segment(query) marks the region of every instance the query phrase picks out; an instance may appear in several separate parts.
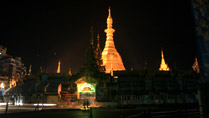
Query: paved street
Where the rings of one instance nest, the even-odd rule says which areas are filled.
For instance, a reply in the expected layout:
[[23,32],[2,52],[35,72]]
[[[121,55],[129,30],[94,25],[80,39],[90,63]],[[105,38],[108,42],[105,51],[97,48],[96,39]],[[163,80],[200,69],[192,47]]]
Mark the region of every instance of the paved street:
[[115,118],[133,116],[143,116],[147,114],[148,116],[151,115],[154,117],[158,117],[164,115],[174,118],[182,116],[183,117],[190,117],[199,118],[200,116],[199,110],[200,109],[196,108],[177,109],[170,107],[165,108],[161,109],[159,108],[155,109],[151,109],[147,107],[148,110],[144,109],[145,107],[135,109],[137,108],[129,109],[131,108],[126,109],[108,108],[107,107],[101,108],[92,108],[91,112],[87,110],[82,110],[78,107],[44,107],[45,111],[41,111],[41,107],[39,110],[35,111],[35,107],[29,106],[19,106],[21,107],[15,106],[9,106],[8,113],[9,114],[5,114],[5,106],[0,106],[0,118],[47,118],[47,117],[54,118],[59,118],[57,117],[64,118],[87,118],[90,114],[95,118]]
[[49,111],[39,112],[31,112],[21,113],[5,114],[1,114],[0,117],[3,118],[88,118],[88,111],[84,111],[79,110],[75,111],[57,111],[53,112]]
[[[19,106],[21,107],[15,106],[9,106],[8,110],[8,114],[5,114],[5,106],[0,106],[0,114],[1,118],[18,118],[16,117],[27,118],[44,118],[48,117],[53,118],[59,118],[57,117],[66,118],[88,118],[88,111],[83,111],[77,108],[69,108],[51,107],[45,107],[44,109],[48,110],[46,111],[33,112],[35,111],[35,107],[29,106]],[[42,109],[40,108],[39,108],[40,110]],[[49,110],[50,109],[52,110]],[[13,114],[10,114],[11,113]]]
[[[22,112],[35,111],[35,107],[24,107],[20,106],[22,107],[13,106],[9,106],[8,109],[8,113],[11,113]],[[6,106],[0,106],[0,114],[4,114],[5,112],[5,110]]]
[[[16,106],[10,105],[8,108],[8,113],[13,113],[24,112],[28,112],[35,111],[35,106]],[[74,109],[74,110],[77,109],[81,109],[78,107],[69,108],[55,107],[44,107],[44,109],[69,109],[67,110]],[[0,114],[4,114],[5,112],[5,110],[6,106],[0,106]],[[40,110],[43,108],[39,107],[39,111]]]

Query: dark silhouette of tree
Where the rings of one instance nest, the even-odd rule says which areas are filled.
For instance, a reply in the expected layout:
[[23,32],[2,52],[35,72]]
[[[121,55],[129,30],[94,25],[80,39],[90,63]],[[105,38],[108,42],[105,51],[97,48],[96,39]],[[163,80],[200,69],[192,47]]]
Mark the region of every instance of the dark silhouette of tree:
[[83,69],[82,67],[79,74],[81,78],[82,76],[83,78],[83,76],[87,78],[87,79],[91,78],[98,79],[102,78],[103,75],[104,77],[104,70],[102,66],[101,51],[99,43],[99,41],[97,41],[96,49],[94,45],[93,32],[93,26],[90,31],[91,33],[91,38],[89,47],[86,54],[86,59],[84,65]]

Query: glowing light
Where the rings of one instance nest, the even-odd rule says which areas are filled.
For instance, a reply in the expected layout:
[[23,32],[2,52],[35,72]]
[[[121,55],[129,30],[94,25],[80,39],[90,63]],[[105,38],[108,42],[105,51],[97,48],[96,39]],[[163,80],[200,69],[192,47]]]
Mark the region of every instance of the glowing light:
[[[0,106],[5,106],[7,103],[0,103]],[[8,103],[8,105],[12,104],[10,103]]]
[[4,89],[4,83],[1,83],[0,88],[3,89]]
[[56,106],[58,104],[32,104],[35,106]]
[[161,50],[161,57],[162,55],[161,64],[159,70],[162,71],[169,71],[170,69],[167,64],[166,64],[164,59],[163,50]]
[[60,73],[60,63],[61,65],[60,59],[58,63],[57,73]]
[[89,108],[84,108],[82,107],[79,109],[84,110],[89,110],[90,109],[90,106],[88,106]]
[[15,87],[16,86],[16,82],[13,78],[11,82],[10,80],[10,88]]
[[[106,69],[106,73],[111,73],[111,69],[113,68],[113,70],[126,70],[123,64],[122,59],[120,55],[117,51],[114,44],[113,37],[113,33],[116,31],[112,28],[113,20],[111,16],[111,10],[109,7],[109,14],[107,20],[107,29],[104,30],[104,31],[106,34],[106,39],[105,46],[102,53],[103,67],[104,65]],[[112,68],[111,66],[112,64]]]
[[88,83],[83,83],[85,84],[81,85],[80,89],[79,87],[79,92],[95,92],[95,90],[94,86]]
[[18,106],[23,106],[22,100],[19,101],[21,102],[15,102],[15,105]]
[[114,76],[114,78],[118,78],[118,76]]

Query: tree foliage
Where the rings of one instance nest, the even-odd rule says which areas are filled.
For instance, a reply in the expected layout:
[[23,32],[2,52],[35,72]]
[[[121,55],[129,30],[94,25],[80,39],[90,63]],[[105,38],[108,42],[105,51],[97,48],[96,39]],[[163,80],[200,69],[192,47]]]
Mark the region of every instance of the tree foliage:
[[104,69],[103,69],[104,67],[102,66],[101,51],[99,44],[99,40],[98,39],[97,44],[98,45],[94,46],[93,33],[93,32],[91,29],[91,37],[90,44],[85,57],[86,57],[84,64],[84,67],[81,69],[79,74],[81,78],[83,76],[87,78],[91,78],[98,79],[103,77],[104,75]]

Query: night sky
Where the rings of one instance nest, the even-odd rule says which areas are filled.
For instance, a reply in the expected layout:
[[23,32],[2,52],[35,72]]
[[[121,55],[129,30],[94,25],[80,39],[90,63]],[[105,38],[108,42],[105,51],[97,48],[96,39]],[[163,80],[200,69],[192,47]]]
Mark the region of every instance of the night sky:
[[196,51],[193,27],[192,14],[189,0],[183,0],[179,1],[175,0],[145,0],[135,1],[131,0],[121,1],[113,1],[107,0],[89,1],[85,0],[81,1],[77,0],[73,2],[72,1],[64,2],[56,1],[44,2],[31,1],[19,2],[1,2],[0,5],[0,45],[6,46],[8,49],[7,53],[15,57],[22,57],[22,60],[28,68],[31,63],[32,65],[32,73],[38,73],[40,65],[41,66],[47,65],[47,72],[56,72],[58,59],[61,59],[61,72],[67,72],[69,67],[71,67],[73,73],[78,72],[79,68],[83,66],[84,61],[90,40],[90,29],[93,25],[95,38],[97,33],[100,33],[101,47],[103,49],[106,36],[104,32],[106,28],[106,21],[108,14],[108,7],[111,7],[113,22],[113,28],[116,30],[114,34],[114,40],[116,47],[122,58],[126,69],[130,69],[132,67],[135,69],[140,70],[144,68],[144,62],[147,61],[148,67],[150,69],[158,69],[161,61],[161,48],[163,48],[166,62],[171,69],[176,66],[179,69],[191,69],[196,55]]

